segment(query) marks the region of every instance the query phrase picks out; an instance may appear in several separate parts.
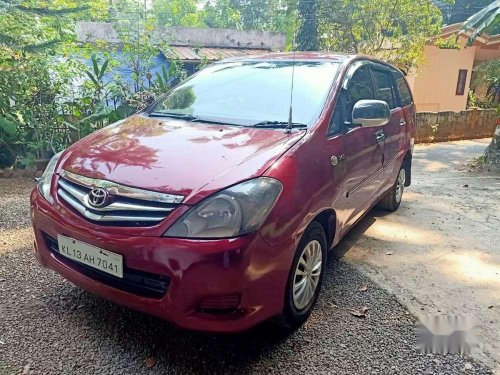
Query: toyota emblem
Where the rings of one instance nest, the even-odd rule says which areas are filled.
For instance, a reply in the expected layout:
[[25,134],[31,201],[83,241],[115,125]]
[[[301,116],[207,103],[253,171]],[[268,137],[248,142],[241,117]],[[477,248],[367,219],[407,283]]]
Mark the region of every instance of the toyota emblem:
[[96,188],[92,190],[91,190],[88,196],[88,200],[90,205],[94,207],[99,208],[103,207],[107,205],[109,200],[109,194],[107,190],[100,188]]

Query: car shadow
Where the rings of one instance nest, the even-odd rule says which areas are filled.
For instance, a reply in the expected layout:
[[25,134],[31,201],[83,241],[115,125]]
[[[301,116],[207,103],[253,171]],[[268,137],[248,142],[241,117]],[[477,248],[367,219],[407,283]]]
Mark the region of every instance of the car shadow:
[[[154,358],[156,371],[167,373],[175,369],[183,373],[200,374],[237,371],[235,373],[243,373],[252,368],[263,358],[279,356],[280,361],[295,361],[295,347],[301,344],[307,332],[303,328],[293,331],[287,329],[270,320],[244,332],[235,334],[217,334],[189,331],[178,328],[168,322],[152,316],[128,309],[102,299],[80,289],[71,287],[66,289],[66,300],[73,300],[72,305],[79,305],[72,318],[91,332],[94,340],[104,347],[120,347],[119,351],[145,363],[147,358]],[[338,291],[356,288],[347,282],[345,265],[337,259],[345,254],[374,222],[377,216],[386,215],[384,211],[372,210],[350,231],[335,249],[336,257],[329,257],[324,278],[329,279],[324,285],[316,308],[310,321],[321,320],[322,313],[318,311],[326,305],[339,303],[343,305],[347,303],[344,299],[351,299],[350,294]],[[349,273],[357,272],[350,268]]]
[[333,255],[338,259],[342,258],[350,250],[351,250],[356,243],[372,225],[376,222],[377,218],[384,217],[392,213],[378,208],[373,208],[357,223],[352,227],[349,231],[332,250]]
[[[276,318],[266,321],[246,331],[233,334],[218,334],[190,331],[179,328],[164,320],[139,312],[128,309],[101,299],[85,291],[80,291],[79,299],[80,307],[77,312],[80,322],[92,332],[103,346],[120,346],[120,352],[126,352],[143,359],[154,358],[157,368],[165,366],[165,373],[175,368],[183,373],[202,374],[220,372],[222,367],[226,373],[233,369],[239,373],[244,369],[250,367],[262,357],[272,355],[283,344],[297,334],[297,330],[290,330],[279,324]],[[328,261],[326,277],[333,277],[335,260]],[[280,353],[280,357],[286,362],[286,354]],[[289,352],[291,361],[294,352]]]

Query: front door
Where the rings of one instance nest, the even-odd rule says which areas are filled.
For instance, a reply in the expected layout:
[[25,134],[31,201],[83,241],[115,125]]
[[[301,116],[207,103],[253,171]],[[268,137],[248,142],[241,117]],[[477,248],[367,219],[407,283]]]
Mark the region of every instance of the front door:
[[364,99],[374,99],[374,90],[368,62],[362,61],[355,63],[350,69],[337,99],[331,127],[343,129],[343,136],[344,153],[342,157],[346,171],[342,193],[333,204],[342,225],[342,232],[346,231],[371,206],[381,187],[382,179],[384,148],[384,139],[383,126],[366,128],[352,126],[352,110],[357,101]]

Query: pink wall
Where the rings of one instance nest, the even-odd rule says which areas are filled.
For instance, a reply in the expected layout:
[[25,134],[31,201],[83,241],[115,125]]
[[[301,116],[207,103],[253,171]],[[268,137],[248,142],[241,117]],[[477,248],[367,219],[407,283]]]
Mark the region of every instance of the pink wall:
[[[461,46],[461,50],[447,49],[442,49],[429,45],[424,47],[424,60],[415,72],[410,74],[407,78],[412,89],[417,107],[417,111],[422,112],[428,111],[432,112],[447,111],[462,111],[466,109],[467,95],[469,90],[472,71],[473,67],[482,62],[495,59],[500,59],[500,45],[498,36],[476,39],[472,46],[466,47],[467,37],[462,34],[459,39]],[[463,95],[456,95],[458,76],[461,69],[467,70],[467,77]],[[453,29],[442,35],[443,39],[453,38],[457,30]]]
[[[476,50],[475,46],[463,48],[459,50],[449,49],[440,49],[434,46],[425,46],[425,58],[416,72],[408,77],[408,81],[412,89],[414,96],[418,112],[429,111],[433,112],[444,111],[461,111],[466,108],[467,96],[470,83],[470,79],[475,57]],[[457,82],[460,68],[467,70],[467,76],[464,93],[463,95],[456,95]]]

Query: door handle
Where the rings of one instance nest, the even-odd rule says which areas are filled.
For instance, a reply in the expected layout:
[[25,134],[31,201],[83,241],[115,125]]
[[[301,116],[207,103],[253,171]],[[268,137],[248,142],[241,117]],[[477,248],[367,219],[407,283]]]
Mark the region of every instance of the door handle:
[[385,135],[383,131],[381,130],[375,133],[376,141],[379,144],[383,143],[385,139]]
[[401,119],[399,125],[401,126],[405,126],[406,125],[406,121],[403,119]]
[[335,155],[331,156],[330,161],[332,165],[333,166],[337,166],[339,162],[345,160],[345,154],[341,154],[337,156]]

